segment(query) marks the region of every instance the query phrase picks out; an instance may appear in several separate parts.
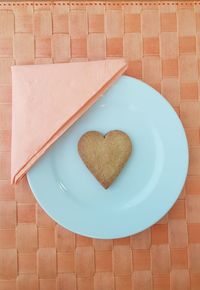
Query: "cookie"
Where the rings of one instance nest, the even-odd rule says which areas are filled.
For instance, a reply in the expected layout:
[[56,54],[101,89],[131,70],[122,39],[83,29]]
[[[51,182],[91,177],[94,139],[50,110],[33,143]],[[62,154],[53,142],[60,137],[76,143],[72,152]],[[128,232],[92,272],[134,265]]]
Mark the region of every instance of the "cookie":
[[132,144],[130,139],[128,135],[123,132],[118,130],[114,130],[109,132],[104,136],[100,133],[96,131],[90,131],[85,133],[80,139],[78,143],[78,151],[81,158],[87,167],[106,190],[109,187],[120,173],[128,159],[132,151]]

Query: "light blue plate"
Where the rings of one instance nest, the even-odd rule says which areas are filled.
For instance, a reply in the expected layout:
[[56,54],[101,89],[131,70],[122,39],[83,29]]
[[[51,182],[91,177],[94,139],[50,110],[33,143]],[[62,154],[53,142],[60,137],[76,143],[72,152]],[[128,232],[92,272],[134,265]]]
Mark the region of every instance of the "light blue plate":
[[[54,220],[71,231],[90,237],[101,238],[116,238],[128,236],[141,231],[155,223],[165,215],[175,202],[184,184],[188,167],[188,146],[184,130],[178,116],[166,100],[156,91],[144,83],[135,79],[123,76],[110,88],[98,102],[66,132],[28,172],[28,181],[35,196],[39,203]],[[79,156],[77,149],[78,140],[86,131],[93,130],[99,131],[103,134],[115,129],[124,131],[130,136],[133,146],[133,152],[127,164],[115,182],[106,190],[100,185],[86,167]]]

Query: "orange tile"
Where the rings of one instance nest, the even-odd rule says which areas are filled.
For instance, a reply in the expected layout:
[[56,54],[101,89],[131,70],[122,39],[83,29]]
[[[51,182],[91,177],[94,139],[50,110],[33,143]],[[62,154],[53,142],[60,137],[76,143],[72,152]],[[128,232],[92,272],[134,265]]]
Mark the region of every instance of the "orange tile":
[[168,214],[164,215],[157,223],[157,225],[166,225],[168,222]]
[[180,35],[183,36],[190,36],[195,35],[196,31],[196,26],[194,14],[193,9],[189,8],[191,9],[179,9],[178,12],[178,30]]
[[106,53],[109,58],[109,56],[113,57],[122,56],[123,54],[123,38],[109,38],[107,39],[106,48]]
[[168,274],[155,274],[157,275],[153,275],[153,290],[169,290],[170,288],[170,275]]
[[15,279],[17,275],[17,251],[14,249],[0,249],[0,279],[4,280],[7,279]]
[[142,51],[141,49],[142,45],[141,37],[140,33],[127,33],[126,35],[125,33],[123,40],[124,38],[123,49],[123,55],[126,59],[131,60],[137,60],[141,59]]
[[115,289],[118,290],[131,290],[132,288],[132,281],[131,276],[115,276]]
[[177,58],[178,56],[178,42],[177,33],[175,32],[163,32],[160,37],[160,47],[161,57],[164,59],[170,59]]
[[133,274],[133,289],[149,290],[153,290],[152,287],[152,273],[149,271],[135,271]]
[[161,13],[161,32],[176,32],[177,30],[177,22],[176,13]]
[[15,32],[32,33],[33,29],[33,17],[31,13],[27,13],[19,12],[20,13],[15,13]]
[[157,224],[152,227],[151,228],[151,234],[152,240],[152,244],[167,244],[168,242],[168,225],[166,224]]
[[151,57],[148,56],[143,58],[143,79],[148,83],[159,83],[161,79],[161,67],[160,58],[155,56]]
[[38,231],[39,247],[43,248],[54,247],[55,247],[55,230],[51,228],[39,228]]
[[112,273],[95,273],[94,278],[94,288],[92,289],[97,290],[101,290],[105,289],[114,290],[114,277]]
[[58,273],[63,273],[67,272],[72,273],[75,271],[75,265],[74,256],[74,252],[58,252],[57,255],[57,269]]
[[70,231],[69,231],[58,225],[56,227],[56,246],[58,251],[73,251],[75,247],[75,234]]
[[82,10],[73,10],[70,12],[69,23],[69,29],[71,37],[77,39],[85,38],[87,33],[86,25],[87,23],[86,15],[86,11]]
[[36,273],[36,253],[21,253],[19,254],[18,255],[18,265],[19,273],[22,274],[22,273],[25,274]]
[[57,279],[57,286],[56,290],[74,290],[78,289],[76,287],[76,275],[73,273],[67,273],[63,274],[58,274]]
[[124,26],[123,15],[121,10],[116,10],[108,9],[105,14],[106,18],[105,20],[106,26],[105,25],[106,33],[107,37],[110,38],[122,37],[124,30]]
[[189,274],[188,270],[172,270],[171,275],[171,289],[174,290],[189,290],[190,288],[190,281]]
[[64,34],[54,34],[52,38],[52,54],[55,62],[68,62],[70,58],[70,40],[68,35]]
[[88,16],[88,22],[89,32],[94,33],[103,33],[104,31],[104,14],[94,14],[90,13]]
[[191,272],[195,273],[199,273],[200,265],[200,258],[199,260],[200,254],[200,245],[198,244],[190,244],[189,247],[188,257],[189,261],[189,268]]
[[142,249],[138,250],[133,250],[133,267],[134,271],[141,270],[139,271],[148,270],[151,268],[150,265],[150,251],[145,249]]
[[71,39],[71,53],[72,57],[77,58],[82,58],[87,57],[87,39],[85,38],[81,38],[83,39]]
[[17,215],[18,223],[35,223],[36,221],[36,215],[35,204],[33,204],[19,203],[17,206]]
[[40,227],[50,227],[50,228],[54,227],[55,223],[47,214],[48,213],[45,213],[43,209],[37,204],[37,213],[36,217],[37,225]]
[[197,62],[197,60],[195,55],[184,55],[180,56],[179,62],[180,68],[179,66],[180,72],[180,77],[183,82],[196,82],[194,81],[198,79]]
[[183,124],[186,128],[188,127],[192,127],[194,128],[199,126],[200,122],[200,102],[198,102],[192,101],[188,102],[184,101],[186,102],[181,102],[180,111],[181,121],[182,119]]
[[162,61],[162,73],[164,78],[171,77],[178,77],[178,60],[176,59],[166,59]]
[[132,248],[137,249],[149,249],[151,245],[151,233],[150,229],[148,229],[135,235],[131,237],[132,247]]
[[[20,65],[27,64],[33,64],[34,62],[34,39],[32,34],[29,34],[19,33],[14,35],[14,57],[16,61],[16,64]],[[23,46],[23,50],[22,48]]]
[[41,38],[36,38],[35,41],[35,57],[47,57],[47,58],[51,57],[51,38],[47,37],[49,38],[39,37]]
[[16,281],[14,280],[0,280],[0,289],[7,290],[16,290]]
[[75,251],[75,267],[77,275],[82,277],[91,276],[94,272],[94,251],[93,247],[77,247]]
[[159,55],[159,38],[157,37],[148,37],[147,39],[147,37],[143,39],[143,51],[144,55]]
[[90,35],[89,33],[87,40],[88,38],[88,57],[91,61],[92,60],[104,59],[106,55],[106,38],[104,34],[102,33],[91,33]]
[[56,277],[56,249],[54,248],[39,248],[37,254],[38,258],[37,265],[38,274],[40,278],[52,278]]
[[53,33],[68,33],[69,28],[68,25],[68,15],[63,13],[63,14],[54,13],[53,16]]
[[112,251],[95,251],[95,260],[96,272],[112,272]]
[[200,224],[198,223],[194,224],[196,223],[190,223],[192,224],[188,224],[188,235],[189,243],[200,243]]
[[13,42],[11,37],[4,36],[0,36],[0,56],[3,57],[12,57],[13,53]]
[[159,12],[156,10],[143,10],[141,14],[142,20],[142,33],[144,37],[149,36],[147,37],[154,36],[158,36],[160,28],[160,21]]
[[[10,152],[0,152],[0,179],[5,180],[10,180],[10,174],[11,170],[10,165]],[[0,222],[1,224],[1,220]]]
[[13,248],[17,247],[16,246],[16,238],[15,229],[4,229],[0,230],[0,249]]
[[0,201],[13,201],[15,200],[15,196],[14,187],[11,185],[9,180],[0,180]]
[[153,274],[158,274],[169,273],[170,271],[170,255],[169,246],[167,245],[153,245],[151,248],[151,262]]
[[109,240],[97,239],[93,239],[93,243],[95,250],[103,251],[106,250],[112,250],[113,244],[113,240]]
[[47,10],[37,10],[39,11],[35,11],[34,16],[34,31],[35,35],[40,36],[48,36],[52,34],[52,23],[51,12]]
[[14,228],[16,225],[16,203],[13,201],[1,201],[0,204],[0,228],[3,229]]
[[78,277],[77,280],[77,290],[91,290],[95,289],[93,287],[93,278],[91,277]]
[[11,128],[11,104],[0,104],[0,119],[1,121],[0,126],[0,130],[10,130]]
[[131,250],[129,246],[115,246],[113,249],[113,268],[115,275],[129,275],[131,272],[132,259],[131,258]]
[[137,79],[141,79],[142,77],[142,62],[140,60],[136,60],[134,61],[129,61],[128,64],[128,68],[126,72],[125,73],[126,75],[137,78]]
[[32,224],[18,224],[17,228],[16,226],[16,231],[17,247],[18,251],[23,252],[34,252],[37,248],[38,244],[37,243],[37,229],[36,225]]
[[11,86],[7,85],[0,85],[0,102],[3,103],[11,103],[12,94],[11,90]]
[[169,221],[169,243],[171,248],[183,248],[187,246],[188,244],[187,227],[186,221],[184,220],[175,220],[175,219]]
[[114,241],[114,245],[130,245],[130,237],[125,237],[127,238],[119,238],[112,240]]
[[181,54],[187,53],[194,54],[196,53],[196,37],[194,36],[182,36],[184,37],[179,37],[179,50]]
[[42,290],[57,290],[56,287],[56,279],[40,279],[39,285],[40,285],[39,289]]
[[177,200],[176,202],[169,212],[168,215],[170,219],[185,219],[185,201],[183,200]]
[[141,18],[139,12],[138,14],[132,13],[126,13],[124,14],[125,20],[124,18],[125,24],[124,22],[125,28],[125,33],[138,32],[142,31],[141,30]]
[[187,248],[179,249],[173,249],[172,247],[171,252],[171,264],[173,269],[187,269],[188,267],[188,263]]
[[13,59],[11,58],[0,58],[0,85],[10,85],[11,83],[11,65],[15,64],[14,63]]
[[10,130],[0,130],[0,151],[8,151],[10,150],[11,142],[11,134]]
[[187,194],[200,194],[200,178],[197,176],[188,176],[186,182],[186,190]]
[[200,223],[200,214],[199,216],[200,208],[200,195],[188,195],[186,200],[186,204],[187,220],[190,223]]
[[200,280],[200,274],[198,273],[190,273],[191,290],[199,290]]
[[191,175],[199,175],[200,173],[200,147],[194,147],[190,148],[189,152],[190,156],[190,160],[188,174]]
[[28,274],[22,274],[18,276],[16,282],[17,286],[17,290],[39,290],[38,285],[38,279],[36,275]]
[[187,140],[189,144],[189,146],[198,146],[200,144],[199,131],[198,129],[187,128],[185,131],[186,132]]
[[0,17],[0,34],[7,36],[12,36],[14,33],[14,15],[12,11],[4,10],[2,12],[1,10]]
[[20,203],[31,203],[35,202],[35,200],[33,196],[32,192],[28,184],[28,182],[26,176],[19,181],[17,185],[15,185],[15,193],[16,201]]
[[187,99],[189,100],[198,99],[198,83],[194,82],[196,83],[182,83],[180,86],[180,94],[182,100]]
[[77,234],[76,237],[76,246],[92,246],[92,240],[91,238],[80,235]]
[[179,106],[180,104],[180,98],[179,87],[179,83],[177,79],[171,78],[167,78],[169,79],[164,79],[162,80],[161,89],[162,95],[169,101],[171,105],[175,106]]

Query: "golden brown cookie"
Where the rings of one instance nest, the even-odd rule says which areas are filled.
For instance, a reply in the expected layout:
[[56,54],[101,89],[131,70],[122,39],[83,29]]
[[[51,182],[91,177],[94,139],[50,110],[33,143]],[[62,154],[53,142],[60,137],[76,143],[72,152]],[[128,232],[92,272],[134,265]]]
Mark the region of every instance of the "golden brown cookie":
[[78,143],[78,148],[79,154],[83,161],[87,167],[96,178],[102,185],[106,189],[110,186],[119,174],[122,169],[127,161],[131,153],[132,149],[132,144],[130,139],[128,135],[124,132],[117,130],[108,132],[105,136],[96,131],[90,131],[85,133],[80,139]]

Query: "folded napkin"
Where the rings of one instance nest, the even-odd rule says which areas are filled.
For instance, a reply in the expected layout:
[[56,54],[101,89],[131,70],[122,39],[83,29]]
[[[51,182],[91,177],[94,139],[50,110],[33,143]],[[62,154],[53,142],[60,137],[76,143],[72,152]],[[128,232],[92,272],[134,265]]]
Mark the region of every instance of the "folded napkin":
[[122,59],[108,60],[88,62],[37,65],[15,66],[12,67],[12,134],[11,157],[11,182],[16,183],[19,179],[23,177],[30,168],[47,149],[92,105],[115,80],[123,74],[127,67],[126,62]]

